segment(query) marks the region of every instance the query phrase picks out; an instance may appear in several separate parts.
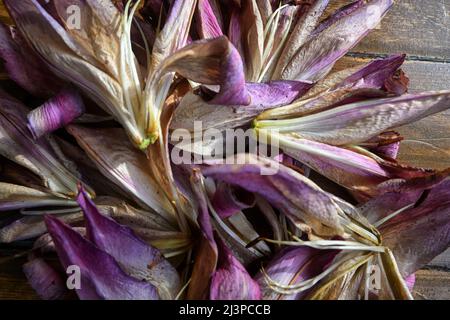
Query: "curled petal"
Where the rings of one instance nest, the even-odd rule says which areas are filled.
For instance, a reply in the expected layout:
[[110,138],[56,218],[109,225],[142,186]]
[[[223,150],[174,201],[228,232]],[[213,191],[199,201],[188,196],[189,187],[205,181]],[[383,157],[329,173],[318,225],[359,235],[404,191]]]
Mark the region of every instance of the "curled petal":
[[244,209],[245,209],[255,206],[255,198],[253,194],[239,188],[235,188],[223,183],[218,186],[213,198],[212,202],[215,209],[219,215],[223,218],[227,218],[235,214]]
[[66,89],[53,98],[48,101],[40,107],[35,109],[28,114],[28,127],[32,133],[34,138],[37,139],[44,135],[52,132],[63,127],[82,115],[85,110],[84,104],[80,95],[75,90]]
[[101,214],[95,205],[82,189],[77,198],[77,200],[84,213],[87,224],[86,228],[88,237],[98,248],[111,255],[119,264],[127,274],[139,280],[144,280],[151,283],[157,288],[160,298],[169,300],[175,298],[179,291],[180,287],[180,280],[177,272],[158,250],[150,246],[137,237],[130,228],[120,225],[113,220]]
[[203,84],[221,86],[219,94],[214,97],[212,104],[239,105],[248,105],[252,101],[245,85],[245,78],[242,61],[240,56],[236,49],[225,36],[214,39],[197,41],[190,45],[180,50],[162,63],[160,73],[174,71],[187,78]]
[[108,254],[102,251],[79,234],[56,218],[50,216],[46,216],[46,224],[49,232],[55,244],[58,255],[63,266],[66,269],[71,266],[75,266],[79,268],[81,277],[81,286],[76,291],[81,300],[95,300],[99,299],[114,300],[126,300],[130,299],[141,300],[156,300],[159,298],[156,288],[148,282],[144,282],[131,277],[125,274],[115,260]]

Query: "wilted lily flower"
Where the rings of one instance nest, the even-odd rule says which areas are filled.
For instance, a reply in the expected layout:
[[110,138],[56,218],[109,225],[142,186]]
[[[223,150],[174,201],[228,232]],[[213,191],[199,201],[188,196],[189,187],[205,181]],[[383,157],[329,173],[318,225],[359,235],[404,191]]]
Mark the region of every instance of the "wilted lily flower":
[[[205,299],[216,300],[301,299],[410,299],[414,273],[450,246],[449,171],[409,167],[396,160],[403,137],[395,129],[450,108],[450,91],[408,93],[409,79],[401,69],[407,55],[397,54],[375,60],[365,65],[335,72],[334,64],[375,28],[393,5],[393,0],[357,0],[324,18],[329,1],[242,0],[238,1],[204,0],[60,0],[3,0],[12,20],[0,19],[0,53],[9,82],[0,92],[0,211],[11,211],[5,219],[0,218],[0,244],[33,239],[23,271],[33,289],[44,299],[62,299],[73,288],[80,299]],[[198,156],[207,154],[214,146],[223,144],[228,129],[250,129],[258,151],[279,145],[281,154],[254,155],[245,140],[243,149],[196,163]],[[69,286],[63,277],[74,268],[80,274],[80,285]],[[176,145],[176,129],[188,129],[189,141]],[[211,128],[220,132],[214,141],[195,140]],[[380,276],[377,291],[369,290],[371,269]],[[173,151],[187,151],[187,163],[174,161]],[[49,263],[48,256],[58,256],[59,263]],[[201,121],[199,133],[195,121]]]

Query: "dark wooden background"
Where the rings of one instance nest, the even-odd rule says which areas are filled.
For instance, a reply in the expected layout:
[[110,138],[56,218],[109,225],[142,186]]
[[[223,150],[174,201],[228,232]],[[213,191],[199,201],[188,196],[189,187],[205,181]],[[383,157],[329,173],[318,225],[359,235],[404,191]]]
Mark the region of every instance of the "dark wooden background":
[[[346,57],[336,65],[336,70],[366,62],[377,57],[393,53],[408,53],[408,58],[404,68],[411,80],[410,91],[417,91],[450,89],[450,0],[397,0],[394,8],[383,21],[379,29],[375,31],[370,35]],[[398,129],[407,137],[401,149],[401,160],[416,165],[443,169],[450,166],[450,111],[429,118],[412,125]],[[417,281],[413,292],[416,299],[450,299],[450,249],[417,273]],[[33,299],[37,298],[25,280],[21,270],[24,258],[2,260],[18,252],[18,250],[0,246],[0,299]],[[352,1],[346,0],[331,1],[330,12],[338,7]]]

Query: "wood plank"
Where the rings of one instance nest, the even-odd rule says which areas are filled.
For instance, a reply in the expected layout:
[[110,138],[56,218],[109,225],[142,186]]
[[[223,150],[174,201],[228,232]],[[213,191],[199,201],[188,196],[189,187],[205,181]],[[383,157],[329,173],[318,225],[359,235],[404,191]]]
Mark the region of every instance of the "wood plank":
[[[17,258],[19,259],[10,260],[6,262],[0,264],[0,300],[6,299],[15,300],[34,300],[39,298],[31,287],[28,283],[26,278],[22,271],[22,265],[26,262],[26,258]],[[9,256],[14,253],[6,254],[7,253],[0,255],[0,259]]]
[[[379,27],[375,30],[356,47],[353,51],[360,52],[376,52],[381,53],[404,52],[412,56],[445,61],[450,61],[450,1],[446,0],[403,0],[395,2],[394,6],[384,19]],[[328,11],[330,13],[343,5],[353,2],[348,0],[331,1]]]
[[441,271],[431,270],[422,270],[416,273],[416,283],[413,290],[413,295],[415,299],[420,300],[450,300],[450,273]]

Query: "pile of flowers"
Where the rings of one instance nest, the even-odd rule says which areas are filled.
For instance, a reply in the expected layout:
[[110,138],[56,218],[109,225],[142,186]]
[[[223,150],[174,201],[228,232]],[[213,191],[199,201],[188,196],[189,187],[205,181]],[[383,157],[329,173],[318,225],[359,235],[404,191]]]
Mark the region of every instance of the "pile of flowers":
[[[23,270],[31,285],[43,299],[62,299],[74,288],[80,299],[410,299],[415,272],[450,246],[450,172],[413,167],[396,160],[403,137],[394,129],[450,108],[450,91],[408,93],[408,78],[400,68],[406,56],[401,54],[384,57],[361,66],[336,72],[333,65],[376,27],[393,5],[393,0],[358,0],[330,14],[328,0],[289,1],[271,0],[143,0],[130,1],[96,0],[3,0],[11,22],[0,26],[0,53],[8,80],[0,91],[0,210],[6,212],[0,222],[0,243],[33,240]],[[228,141],[227,133],[238,130],[251,132],[252,136],[231,152],[219,152]],[[68,289],[70,270],[79,270],[79,283]],[[200,139],[210,130],[215,132],[214,139]],[[189,136],[179,144],[179,130]],[[268,147],[280,151],[275,154],[267,153]]]

